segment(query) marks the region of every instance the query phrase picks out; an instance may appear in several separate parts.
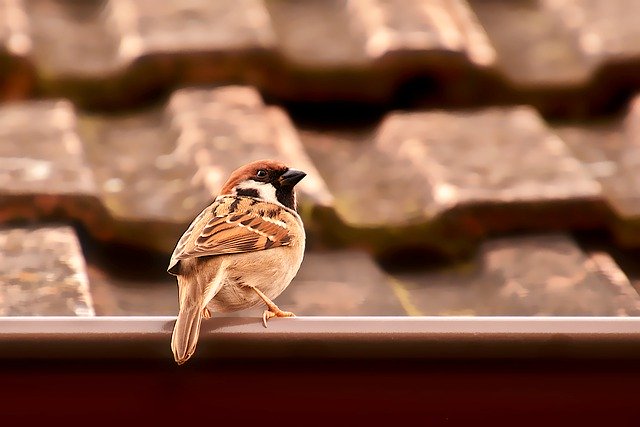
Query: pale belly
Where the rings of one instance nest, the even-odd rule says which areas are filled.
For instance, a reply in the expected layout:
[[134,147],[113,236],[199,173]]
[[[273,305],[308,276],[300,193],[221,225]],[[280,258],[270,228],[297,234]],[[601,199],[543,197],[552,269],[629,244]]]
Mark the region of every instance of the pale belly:
[[226,275],[227,279],[218,292],[207,305],[209,309],[215,312],[227,312],[240,310],[253,307],[259,304],[265,304],[252,287],[256,288],[263,292],[269,299],[274,299],[284,291],[296,274],[301,263],[303,255],[303,249],[296,251],[289,247],[281,247],[268,250],[279,252],[266,255],[264,251],[242,254],[247,256],[242,258],[242,263],[234,262],[235,257],[229,257],[230,262],[226,269]]

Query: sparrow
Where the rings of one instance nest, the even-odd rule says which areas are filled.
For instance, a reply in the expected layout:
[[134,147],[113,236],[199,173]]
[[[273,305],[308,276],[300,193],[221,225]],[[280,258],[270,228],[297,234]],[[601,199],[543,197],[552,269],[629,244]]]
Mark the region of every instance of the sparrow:
[[218,197],[196,217],[178,242],[170,260],[168,272],[176,276],[179,290],[179,311],[172,335],[171,346],[175,361],[180,365],[184,363],[194,354],[199,336],[201,320],[210,318],[212,312],[227,312],[245,309],[264,303],[266,307],[262,317],[263,326],[271,317],[296,317],[293,313],[281,310],[273,301],[290,283],[301,265],[305,247],[305,233],[302,221],[297,212],[295,185],[306,176],[305,172],[289,168],[283,163],[272,160],[259,160],[242,166],[232,173],[222,188]]

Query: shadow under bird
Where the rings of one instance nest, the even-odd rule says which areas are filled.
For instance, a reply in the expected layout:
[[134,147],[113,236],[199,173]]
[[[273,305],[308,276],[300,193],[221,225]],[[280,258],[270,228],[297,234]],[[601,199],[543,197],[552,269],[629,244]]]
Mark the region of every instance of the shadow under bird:
[[168,272],[177,276],[179,292],[179,312],[170,344],[177,364],[185,363],[195,352],[202,319],[210,318],[212,312],[227,312],[245,309],[263,303],[267,306],[262,317],[264,327],[271,317],[294,317],[293,313],[281,310],[272,301],[286,288],[297,273],[303,258],[305,246],[305,233],[302,221],[296,210],[295,185],[306,176],[304,172],[288,168],[285,164],[272,160],[261,160],[244,165],[232,173],[214,202],[197,216],[180,239],[171,257]]

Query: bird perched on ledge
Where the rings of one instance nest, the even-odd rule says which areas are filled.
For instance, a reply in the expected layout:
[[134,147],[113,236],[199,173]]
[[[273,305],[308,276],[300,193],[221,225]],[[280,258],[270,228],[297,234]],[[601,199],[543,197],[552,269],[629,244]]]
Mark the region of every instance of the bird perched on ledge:
[[176,363],[183,364],[194,354],[199,335],[201,319],[211,317],[211,312],[230,312],[252,307],[262,303],[267,304],[262,319],[265,327],[271,317],[294,317],[293,313],[282,311],[272,302],[289,284],[296,274],[302,262],[305,245],[305,234],[302,221],[296,210],[295,185],[306,176],[304,172],[292,169],[277,161],[261,160],[242,166],[231,174],[215,201],[198,215],[180,239],[171,257],[168,272],[177,276],[179,291],[179,312],[172,336],[171,346]]

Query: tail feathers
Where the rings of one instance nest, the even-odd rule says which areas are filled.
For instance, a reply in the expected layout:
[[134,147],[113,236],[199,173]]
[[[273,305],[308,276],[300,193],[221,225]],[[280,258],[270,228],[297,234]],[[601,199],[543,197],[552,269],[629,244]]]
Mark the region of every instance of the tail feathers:
[[[179,300],[180,310],[175,324],[171,342],[171,348],[173,352],[175,361],[180,365],[184,363],[194,354],[199,336],[202,318],[210,318],[211,314],[205,303],[215,296],[221,284],[220,276],[223,269],[217,269],[215,265],[210,268],[204,269],[204,273],[209,273],[202,276],[203,269],[186,268],[189,274],[179,274],[177,278],[179,293]],[[194,263],[200,262],[196,259]]]
[[200,327],[202,318],[202,311],[200,307],[195,305],[185,306],[181,307],[174,329],[172,337],[171,346],[174,356],[175,361],[180,365],[184,363],[194,354],[199,336]]
[[173,352],[175,361],[180,365],[184,363],[194,354],[199,336],[200,327],[202,318],[202,306],[200,296],[202,292],[198,285],[196,278],[190,276],[178,275],[177,280],[178,281],[180,310],[175,324],[171,342],[171,348]]

